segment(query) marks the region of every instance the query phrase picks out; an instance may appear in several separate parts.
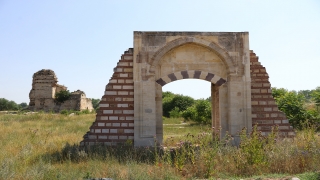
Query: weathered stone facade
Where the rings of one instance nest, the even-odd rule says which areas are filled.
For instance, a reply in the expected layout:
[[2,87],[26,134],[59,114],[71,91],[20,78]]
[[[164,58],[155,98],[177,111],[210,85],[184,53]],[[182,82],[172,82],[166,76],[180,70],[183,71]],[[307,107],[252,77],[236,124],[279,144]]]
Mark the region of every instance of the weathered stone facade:
[[135,146],[147,146],[154,145],[154,138],[161,144],[163,137],[162,106],[162,86],[177,80],[191,78],[205,80],[211,83],[212,111],[212,126],[216,129],[221,128],[220,136],[225,136],[227,132],[235,139],[236,144],[239,140],[239,133],[244,127],[250,132],[254,124],[258,124],[258,129],[267,135],[271,130],[272,126],[278,125],[282,136],[293,136],[293,130],[284,114],[279,111],[272,96],[267,74],[264,67],[258,62],[258,58],[249,49],[249,34],[245,32],[134,32],[134,48],[125,52],[114,71],[100,103],[100,109],[95,120],[80,145],[91,145],[102,143],[106,145],[113,145],[133,140]]
[[58,112],[62,110],[76,110],[80,111],[81,110],[93,110],[91,99],[87,98],[84,92],[79,90],[72,92],[69,99],[62,103],[55,101],[55,94],[63,90],[67,90],[67,87],[57,84],[58,81],[54,71],[47,69],[43,69],[33,74],[32,88],[29,94],[30,101],[29,105],[29,109],[33,111],[38,111],[42,110],[45,111],[51,111]]

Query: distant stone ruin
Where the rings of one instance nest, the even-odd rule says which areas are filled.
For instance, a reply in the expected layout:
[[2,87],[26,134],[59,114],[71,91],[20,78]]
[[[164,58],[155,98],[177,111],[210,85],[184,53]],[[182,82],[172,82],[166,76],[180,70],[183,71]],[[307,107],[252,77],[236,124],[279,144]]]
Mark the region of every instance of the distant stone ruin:
[[57,84],[58,80],[53,70],[47,69],[43,69],[33,74],[32,88],[29,94],[30,101],[29,105],[29,109],[33,111],[51,111],[58,112],[64,110],[75,110],[79,111],[84,110],[93,110],[92,102],[91,99],[87,98],[83,91],[79,90],[72,92],[70,98],[62,103],[55,100],[55,94],[63,90],[67,90],[67,87],[62,85]]

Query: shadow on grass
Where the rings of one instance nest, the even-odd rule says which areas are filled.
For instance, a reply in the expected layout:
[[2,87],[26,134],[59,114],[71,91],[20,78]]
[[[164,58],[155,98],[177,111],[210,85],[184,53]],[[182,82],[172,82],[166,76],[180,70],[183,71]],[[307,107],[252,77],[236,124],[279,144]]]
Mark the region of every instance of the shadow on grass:
[[138,148],[131,146],[122,145],[112,146],[97,145],[91,146],[87,146],[71,145],[67,142],[62,150],[51,153],[47,153],[41,156],[41,160],[42,159],[48,162],[54,163],[58,163],[71,162],[76,163],[85,162],[91,160],[116,160],[120,163],[126,163],[129,161],[134,161],[138,163],[147,163],[149,164],[154,163],[156,155],[159,153],[159,149],[156,150],[154,147],[150,147]]

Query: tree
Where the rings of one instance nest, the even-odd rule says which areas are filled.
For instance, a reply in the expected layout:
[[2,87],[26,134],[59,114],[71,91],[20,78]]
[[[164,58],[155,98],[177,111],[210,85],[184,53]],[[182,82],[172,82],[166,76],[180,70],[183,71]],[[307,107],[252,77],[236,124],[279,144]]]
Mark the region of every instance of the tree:
[[0,111],[8,110],[7,109],[8,100],[4,98],[0,98]]
[[272,93],[280,110],[284,112],[289,120],[290,124],[295,128],[301,129],[307,121],[310,124],[315,124],[318,120],[317,113],[313,110],[307,110],[305,106],[306,100],[305,95],[302,93],[298,93],[295,91],[288,91],[282,88],[278,89],[276,88],[272,88]]
[[[170,92],[164,92],[163,95],[163,116],[168,117],[170,117],[170,112],[174,110],[180,112],[184,111],[185,110],[189,107],[193,105],[195,100],[192,98],[188,96],[181,95],[177,95]],[[176,109],[177,108],[179,109]]]
[[201,99],[196,101],[194,105],[189,107],[184,111],[182,113],[182,117],[186,120],[190,120],[203,124],[210,124],[211,122],[211,103],[207,100]]
[[19,109],[24,109],[28,107],[28,104],[24,102],[19,104]]
[[70,90],[62,90],[58,92],[55,94],[55,97],[56,101],[60,102],[62,103],[70,98],[71,94],[69,91]]
[[283,88],[277,88],[273,87],[272,90],[272,95],[274,98],[275,99],[279,98],[285,95],[285,94],[289,91]]
[[311,91],[310,96],[311,96],[313,101],[315,102],[317,109],[318,112],[319,108],[318,108],[320,105],[320,87],[315,88],[317,89]]
[[9,110],[18,110],[19,108],[17,104],[13,101],[10,101],[4,98],[0,98],[0,111]]
[[100,99],[96,99],[92,98],[91,101],[92,99],[92,104],[94,109],[96,110],[100,107],[99,106]]
[[308,101],[309,102],[312,98],[311,93],[312,95],[313,90],[302,90],[298,91],[298,93],[303,95],[305,97],[306,101]]

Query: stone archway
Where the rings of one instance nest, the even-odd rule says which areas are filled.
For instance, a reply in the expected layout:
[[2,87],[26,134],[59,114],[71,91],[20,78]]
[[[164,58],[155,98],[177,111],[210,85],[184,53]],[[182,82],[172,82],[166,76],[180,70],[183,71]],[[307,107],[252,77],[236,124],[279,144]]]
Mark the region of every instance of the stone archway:
[[221,126],[222,130],[220,135],[224,136],[227,132],[235,138],[235,143],[239,142],[238,134],[241,129],[245,128],[250,132],[254,124],[258,124],[258,129],[265,135],[270,132],[272,126],[278,125],[282,136],[294,136],[293,131],[285,115],[279,111],[271,94],[271,86],[265,69],[260,63],[257,56],[249,49],[249,32],[134,32],[134,47],[125,52],[114,69],[114,73],[105,89],[105,93],[101,100],[95,121],[81,143],[81,145],[90,145],[99,144],[112,145],[133,141],[134,146],[153,146],[155,137],[160,144],[162,140],[162,86],[176,80],[190,78],[201,79],[211,82],[211,89],[214,121],[213,126]]
[[218,113],[220,122],[215,124],[221,125],[223,136],[227,131],[236,138],[239,130],[245,127],[250,131],[252,127],[251,116],[251,104],[250,63],[248,33],[192,33],[182,32],[178,33],[164,32],[136,32],[135,37],[134,56],[138,65],[134,68],[134,72],[135,92],[134,102],[135,112],[135,124],[134,137],[135,145],[140,146],[150,145],[155,135],[160,143],[162,140],[162,100],[161,102],[162,85],[178,79],[189,77],[210,80],[212,80],[214,84],[219,85],[226,81],[225,85],[219,88],[213,87],[212,92],[218,91],[220,101],[216,105],[220,107]]

